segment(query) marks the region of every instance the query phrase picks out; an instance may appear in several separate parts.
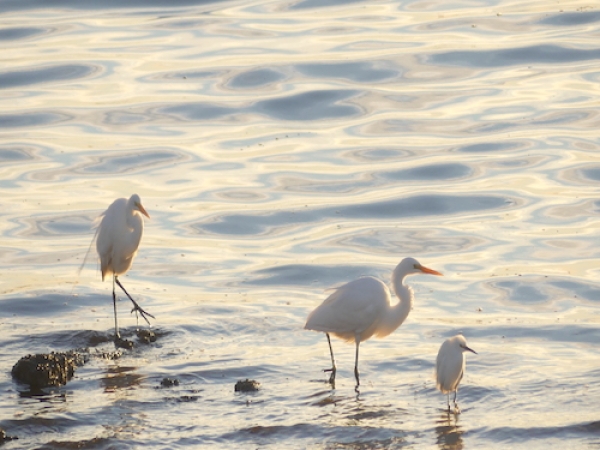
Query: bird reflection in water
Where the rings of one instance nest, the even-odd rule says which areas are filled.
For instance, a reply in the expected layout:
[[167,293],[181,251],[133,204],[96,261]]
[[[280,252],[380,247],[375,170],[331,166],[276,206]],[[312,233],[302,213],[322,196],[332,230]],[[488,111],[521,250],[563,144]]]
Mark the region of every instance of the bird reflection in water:
[[106,393],[130,389],[137,386],[141,383],[143,376],[135,372],[138,367],[125,366],[121,367],[117,366],[113,366],[108,368],[106,376],[101,379],[101,384]]
[[464,432],[458,422],[460,416],[447,411],[444,411],[436,422],[437,443],[440,449],[447,450],[459,450],[464,448],[462,436]]

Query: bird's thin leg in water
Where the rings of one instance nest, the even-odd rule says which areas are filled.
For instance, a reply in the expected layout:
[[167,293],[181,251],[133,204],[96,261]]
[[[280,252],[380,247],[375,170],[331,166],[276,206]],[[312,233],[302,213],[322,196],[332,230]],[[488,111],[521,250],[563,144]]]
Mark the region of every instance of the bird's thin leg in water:
[[454,399],[453,401],[455,409],[458,409],[457,399],[458,387],[457,387],[454,393]]
[[357,389],[360,384],[358,368],[359,350],[360,340],[360,336],[357,334],[355,337],[356,346],[355,363],[354,372],[357,384],[356,383],[356,387]]
[[447,396],[447,402],[448,408],[448,412],[450,412],[450,402],[449,397],[450,399],[450,393],[448,393]]
[[330,337],[328,333],[325,333],[327,338],[330,350],[331,360],[332,364],[332,368],[330,369],[326,369],[324,370],[325,372],[330,371],[331,373],[329,380],[329,383],[332,384],[333,388],[335,388],[335,385],[336,368],[334,356],[331,342]]
[[114,276],[115,281],[131,301],[133,303],[134,307],[131,312],[135,311],[139,313],[144,319],[147,323],[149,325],[151,324],[150,323],[146,315],[154,319],[156,318],[151,314],[142,309],[137,303],[130,295],[125,289],[117,277],[118,276]]
[[115,339],[120,339],[120,334],[118,329],[117,316],[116,294],[115,289],[115,277],[113,277],[113,293],[112,291],[113,299],[114,312],[115,328]]

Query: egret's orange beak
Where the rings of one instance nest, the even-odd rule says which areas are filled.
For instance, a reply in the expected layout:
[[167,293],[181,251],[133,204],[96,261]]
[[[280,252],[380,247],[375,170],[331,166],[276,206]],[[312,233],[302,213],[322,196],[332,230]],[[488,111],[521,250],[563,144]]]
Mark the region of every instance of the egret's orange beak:
[[439,276],[443,276],[443,274],[437,271],[426,267],[421,265],[419,265],[418,268],[420,270],[424,273]]
[[140,212],[148,218],[150,219],[150,217],[149,215],[143,206],[139,203],[135,203],[136,206]]

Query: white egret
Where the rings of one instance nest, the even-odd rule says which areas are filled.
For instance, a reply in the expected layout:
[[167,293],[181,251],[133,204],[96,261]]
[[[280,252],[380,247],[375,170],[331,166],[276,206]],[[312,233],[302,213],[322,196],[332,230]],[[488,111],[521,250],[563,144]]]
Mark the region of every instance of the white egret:
[[332,368],[325,371],[331,371],[329,382],[334,385],[336,370],[335,361],[330,338],[330,333],[348,342],[355,342],[356,348],[354,372],[358,388],[360,384],[358,368],[358,356],[360,343],[368,339],[374,335],[381,338],[387,336],[402,324],[407,317],[411,309],[413,301],[412,289],[403,283],[405,276],[422,273],[441,276],[441,273],[423,266],[415,258],[405,258],[395,268],[392,275],[392,286],[399,300],[393,307],[390,303],[391,299],[390,292],[386,284],[374,277],[362,277],[338,288],[319,306],[309,315],[304,328],[310,330],[325,332],[328,341],[331,356]]
[[457,401],[458,386],[463,377],[466,366],[466,360],[464,354],[467,351],[477,354],[474,350],[468,347],[466,339],[460,334],[446,340],[441,346],[437,356],[435,374],[436,382],[436,386],[442,393],[447,394],[448,404],[448,410],[450,410],[450,393],[454,391],[454,401],[455,411],[459,411]]
[[129,199],[121,198],[115,200],[103,214],[97,233],[96,247],[101,263],[102,281],[108,275],[113,274],[113,297],[115,328],[115,339],[120,340],[120,334],[118,328],[115,283],[121,288],[134,305],[132,310],[141,315],[149,325],[149,319],[145,316],[155,317],[143,310],[125,289],[117,277],[127,272],[131,266],[140,244],[144,226],[142,214],[149,218],[150,216],[142,205],[140,197],[135,193]]

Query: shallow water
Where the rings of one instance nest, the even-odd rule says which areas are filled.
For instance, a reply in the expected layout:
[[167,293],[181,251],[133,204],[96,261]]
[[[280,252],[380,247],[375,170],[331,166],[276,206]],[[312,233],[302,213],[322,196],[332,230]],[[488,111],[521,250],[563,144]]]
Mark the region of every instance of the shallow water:
[[[597,272],[599,152],[600,12],[593,3],[426,1],[188,1],[53,2],[51,7],[23,0],[1,3],[3,61],[0,76],[0,191],[2,195],[0,261],[2,272],[0,307],[0,427],[18,438],[2,448],[301,448],[430,448],[583,447],[600,445],[597,345],[600,338]],[[326,289],[366,274],[389,280],[391,270],[404,256],[413,256],[446,276],[409,278],[417,299],[408,320],[389,337],[361,344],[361,389],[354,392],[353,346],[333,341],[339,368],[335,391],[326,384],[329,355],[324,335],[302,330],[307,314],[327,296]],[[157,342],[124,352],[120,359],[106,359],[113,323],[109,282],[102,283],[93,253],[78,274],[93,236],[92,221],[113,199],[138,192],[150,214],[139,254],[123,283],[155,318]],[[11,379],[10,368],[23,355],[84,347],[97,353],[67,385],[36,396]],[[445,414],[445,397],[435,390],[431,372],[442,340],[461,331],[479,355],[470,355],[459,395],[462,415]],[[120,301],[120,323],[127,336],[137,327],[127,302]],[[262,383],[257,393],[234,393],[235,382],[248,377]],[[164,377],[178,378],[179,386],[160,387]]]

